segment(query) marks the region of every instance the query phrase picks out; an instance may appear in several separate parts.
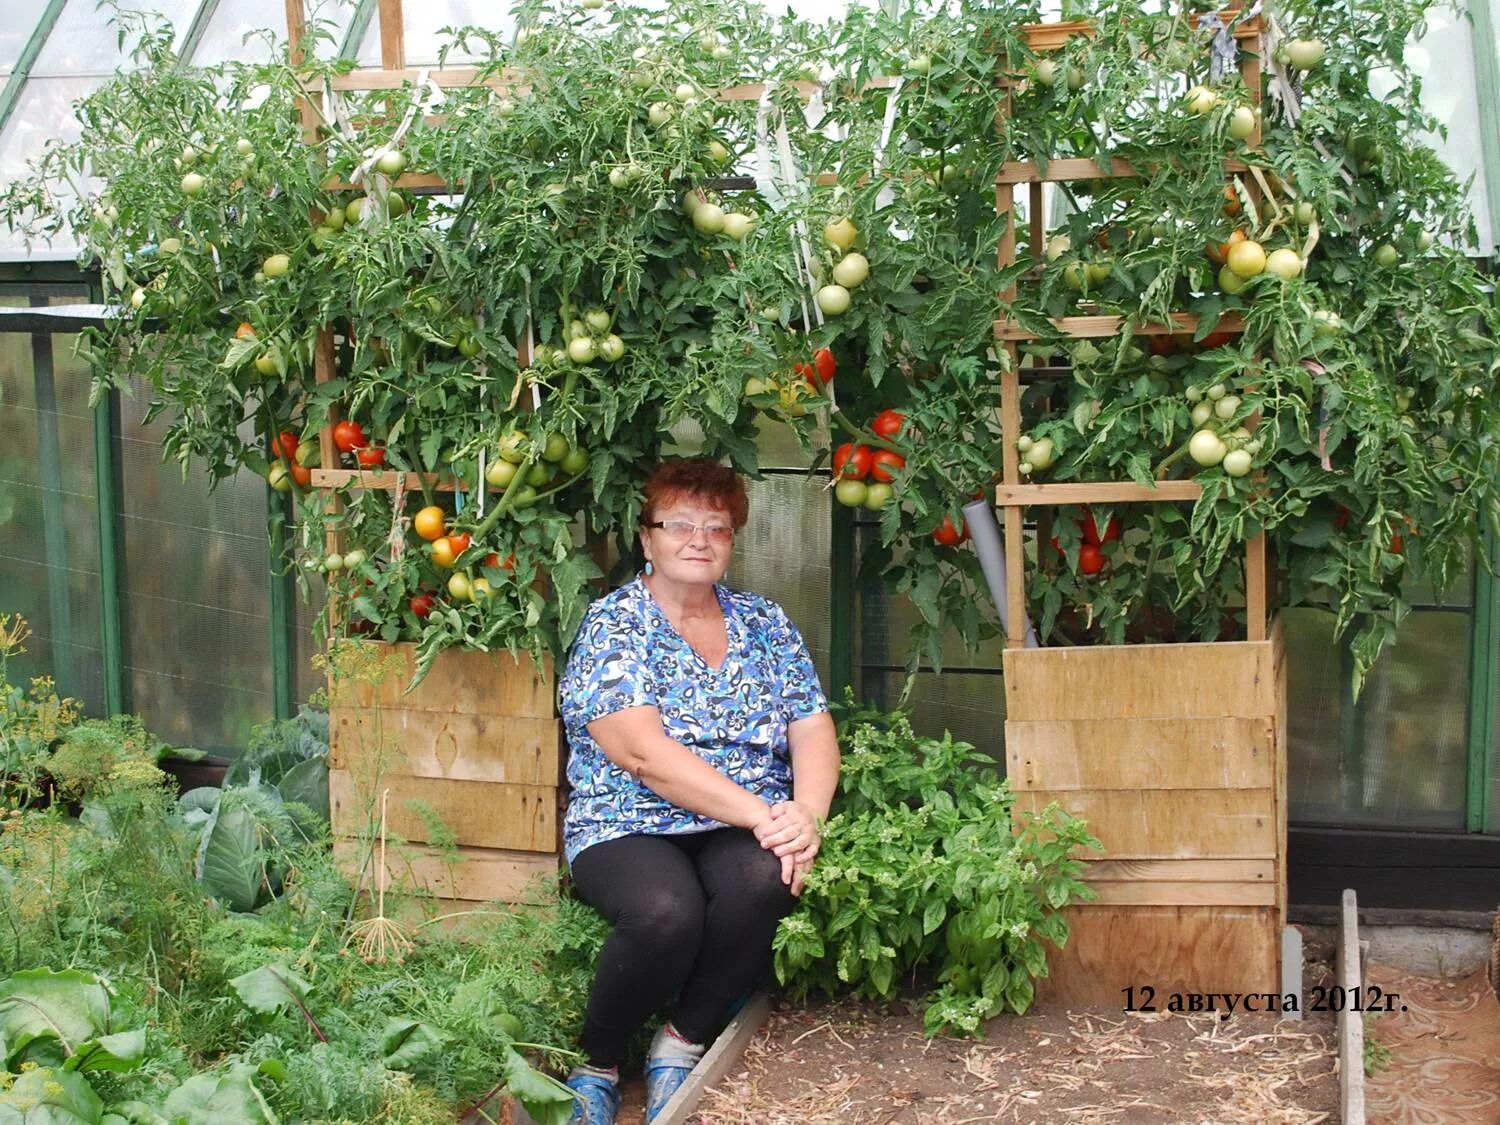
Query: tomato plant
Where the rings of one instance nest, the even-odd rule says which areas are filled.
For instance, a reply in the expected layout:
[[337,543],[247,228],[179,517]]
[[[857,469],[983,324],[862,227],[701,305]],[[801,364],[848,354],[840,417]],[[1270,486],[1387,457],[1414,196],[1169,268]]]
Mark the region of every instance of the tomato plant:
[[[1058,523],[1076,568],[1048,553],[1027,586],[1043,641],[1219,638],[1243,581],[1239,548],[1263,529],[1283,566],[1288,603],[1328,607],[1365,670],[1395,635],[1405,578],[1425,574],[1441,589],[1476,550],[1479,510],[1500,516],[1493,303],[1463,252],[1473,235],[1461,187],[1419,138],[1436,126],[1403,55],[1425,3],[1278,4],[1302,116],[1208,72],[1209,48],[1176,12],[1098,4],[1094,36],[1038,55],[1021,30],[1040,13],[1034,2],[855,8],[839,31],[761,10],[690,0],[657,13],[620,5],[604,24],[521,9],[524,38],[477,30],[465,42],[482,66],[526,72],[528,93],[498,97],[488,86],[446,87],[444,106],[393,143],[406,92],[347,92],[344,116],[356,126],[303,137],[297,99],[335,77],[338,63],[233,62],[217,73],[181,66],[166,35],[145,38],[137,67],[84,99],[79,140],[48,144],[35,168],[0,191],[0,216],[38,233],[72,225],[121,313],[84,342],[103,380],[149,385],[168,457],[221,478],[244,468],[293,493],[301,544],[334,526],[365,559],[351,620],[384,639],[418,639],[424,660],[449,643],[561,650],[585,607],[595,564],[577,537],[628,534],[640,512],[639,480],[677,433],[701,434],[700,452],[755,471],[759,426],[786,424],[813,460],[838,445],[836,499],[878,514],[880,545],[865,564],[919,608],[907,663],[940,665],[947,631],[976,646],[998,627],[974,552],[942,550],[931,534],[958,498],[990,487],[1004,460],[994,394],[1003,367],[1070,366],[1069,379],[1025,376],[1022,475],[1037,483],[1198,478],[1203,497],[1193,505],[1141,505],[1128,536],[1084,543],[1072,513]],[[1006,161],[1121,157],[1138,177],[1065,183],[1067,216],[1002,270],[992,184]],[[724,173],[754,133],[759,106],[709,93],[746,80],[766,81],[769,111],[810,183],[763,196]],[[400,473],[411,493],[301,491],[313,434],[334,417],[336,449]],[[468,595],[418,618],[410,601],[456,577],[451,539],[460,535],[515,565],[466,575]],[[476,190],[423,194],[344,186],[368,157]],[[435,504],[430,473],[460,482],[470,503],[406,536],[400,522]],[[1119,336],[1079,342],[1058,335],[1052,319],[1084,311],[1123,318]],[[1392,552],[1365,532],[1411,516],[1424,531]],[[1137,336],[1132,328],[1182,312],[1198,318],[1191,334]],[[810,124],[803,96],[807,61],[818,61],[824,118]],[[993,336],[1001,315],[1038,336],[1012,351]],[[711,51],[682,50],[681,26],[716,29]],[[1109,545],[1109,566],[1088,574],[1081,548]],[[1368,76],[1385,69],[1395,94],[1373,98]],[[100,185],[81,199],[55,189],[63,182]],[[900,89],[868,81],[899,65]]]

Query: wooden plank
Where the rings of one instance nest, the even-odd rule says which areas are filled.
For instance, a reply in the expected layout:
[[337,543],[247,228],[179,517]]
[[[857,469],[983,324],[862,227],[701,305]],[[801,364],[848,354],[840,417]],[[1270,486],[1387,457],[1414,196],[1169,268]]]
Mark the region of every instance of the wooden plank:
[[1274,907],[1276,891],[1274,883],[1239,882],[1220,882],[1140,880],[1104,883],[1095,888],[1098,893],[1095,904],[1112,906],[1165,906],[1192,905],[1238,907]]
[[555,853],[559,844],[558,791],[551,786],[530,786],[385,775],[361,776],[357,770],[331,770],[329,780],[331,819],[334,835],[356,835],[369,831],[370,793],[375,787],[391,789],[388,818],[391,834],[414,843],[432,843],[432,830],[407,802],[420,801],[432,809],[459,845],[478,848]]
[[1268,718],[1137,718],[1125,723],[1115,719],[1079,720],[1008,720],[1004,736],[1008,778],[1016,791],[1044,788],[1049,790],[1271,788],[1276,784],[1274,719]]
[[[1363,1014],[1347,1004],[1336,1015],[1338,1045],[1341,1118],[1343,1125],[1364,1125],[1366,1118],[1364,1089]],[[1359,952],[1357,895],[1353,889],[1344,889],[1341,903],[1341,923],[1336,953],[1336,979],[1347,995],[1362,993],[1363,982]]]
[[1088,504],[1187,501],[1197,501],[1203,486],[1192,480],[1159,481],[1154,488],[1128,482],[1079,482],[997,485],[995,495],[997,507],[1017,507],[1039,504]]
[[654,1120],[655,1125],[687,1125],[706,1090],[724,1078],[738,1064],[751,1041],[770,1014],[770,1001],[768,993],[761,991],[754,994],[733,1018]]
[[[450,850],[415,845],[387,846],[387,891],[406,894],[417,893],[429,894],[448,903],[539,902],[535,880],[556,877],[561,861],[557,854],[458,847]],[[334,840],[333,852],[336,863],[351,881],[359,878],[362,867],[365,871],[363,885],[367,890],[375,885],[375,862],[366,839],[343,837]]]
[[1119,1012],[1127,999],[1126,988],[1133,989],[1136,1005],[1143,1004],[1142,986],[1154,988],[1156,1009],[1166,1011],[1170,993],[1278,993],[1280,927],[1270,907],[1174,906],[1149,907],[1082,905],[1066,911],[1071,934],[1063,950],[1049,950],[1049,976],[1037,981],[1038,1003],[1045,1006],[1095,1006]]
[[1275,704],[1273,753],[1274,759],[1274,789],[1276,796],[1276,812],[1278,851],[1278,912],[1284,925],[1288,907],[1288,891],[1287,887],[1289,859],[1288,816],[1288,691],[1283,620],[1279,617],[1272,623],[1271,640],[1273,651],[1273,676]]
[[406,477],[406,487],[413,490],[419,488],[418,477],[426,477],[429,487],[437,491],[452,492],[462,485],[451,477],[435,473],[419,474],[415,472],[350,470],[342,469],[314,468],[312,472],[312,487],[330,489],[348,486],[372,490],[395,491],[401,477]]
[[404,36],[404,24],[402,0],[378,0],[378,7],[381,47],[381,57],[382,67],[388,70],[399,70],[405,66]]
[[1093,886],[1108,883],[1149,881],[1166,882],[1233,883],[1255,883],[1274,886],[1276,862],[1268,858],[1232,858],[1219,859],[1099,860],[1088,863],[1084,877]]
[[[1001,216],[1004,224],[997,252],[997,261],[1001,270],[1014,263],[1016,255],[1016,235],[1014,205],[1014,190],[1010,185],[1002,184],[995,188],[997,213]],[[1014,283],[1001,292],[1001,301],[1012,302],[1017,298],[1017,286]]]
[[427,710],[411,708],[370,709],[337,707],[330,710],[330,768],[348,769],[366,753],[366,747],[394,742],[388,761],[383,763],[384,774],[527,785],[556,786],[561,782],[564,739],[561,721],[555,719],[454,713],[450,710]]
[[[1088,822],[1090,832],[1104,845],[1103,859],[1143,859],[1276,858],[1280,853],[1270,789],[1143,790],[1036,790],[1015,793],[1015,810],[1038,814],[1054,801],[1064,810]],[[1099,853],[1079,848],[1073,854],[1080,859],[1102,858]]]
[[1041,261],[1044,255],[1046,236],[1046,224],[1044,186],[1039,182],[1030,185],[1028,196],[1028,205],[1030,228],[1030,258],[1034,261]]
[[[1119,335],[1126,318],[1112,315],[1081,315],[1050,318],[1050,322],[1059,333],[1070,338],[1105,338]],[[1184,313],[1172,313],[1169,322],[1144,322],[1131,326],[1134,335],[1154,335],[1191,333],[1196,332],[1199,317]],[[995,334],[998,339],[1022,341],[1040,338],[1036,334],[1022,327],[1010,319],[1002,317],[995,321]],[[1243,315],[1235,312],[1224,312],[1216,322],[1215,330],[1230,333],[1243,333],[1245,325]]]
[[1002,657],[1008,721],[1037,720],[1136,718],[1264,718],[1275,714],[1273,646],[1271,642],[1213,642],[1203,643],[1047,648],[1005,653]]
[[343,679],[330,689],[330,707],[395,708],[420,707],[423,699],[442,700],[449,712],[476,715],[507,715],[525,718],[556,718],[556,685],[550,656],[539,667],[524,653],[518,660],[505,651],[489,652],[455,648],[443,650],[434,661],[430,673],[412,697],[403,694],[415,671],[415,645],[408,642],[392,644],[376,641],[356,642],[379,646],[390,671],[378,685]]

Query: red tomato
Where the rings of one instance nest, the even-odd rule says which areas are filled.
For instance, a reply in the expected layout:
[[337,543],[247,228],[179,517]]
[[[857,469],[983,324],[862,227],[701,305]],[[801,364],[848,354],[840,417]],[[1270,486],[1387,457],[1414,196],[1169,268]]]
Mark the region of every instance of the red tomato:
[[835,478],[861,480],[867,477],[871,469],[873,457],[873,452],[870,447],[851,443],[845,443],[836,449],[833,459],[833,474]]
[[880,449],[873,453],[870,475],[873,480],[888,483],[894,480],[896,471],[903,469],[906,464],[905,458],[899,454],[889,450]]
[[942,525],[931,534],[937,544],[947,547],[956,547],[968,538],[968,532],[966,520],[961,520],[958,527],[954,526],[950,516],[945,515]]
[[1164,356],[1172,354],[1176,349],[1176,344],[1171,335],[1159,334],[1154,334],[1147,337],[1147,349],[1153,355]]
[[447,538],[451,549],[455,557],[463,553],[471,545],[471,537],[469,533],[452,533]]
[[297,485],[303,489],[310,488],[312,480],[312,472],[311,468],[301,465],[294,461],[288,466],[291,474]]
[[1106,560],[1100,547],[1096,545],[1085,543],[1080,547],[1079,556],[1079,571],[1085,575],[1094,575],[1104,568]]
[[893,409],[888,409],[880,412],[874,419],[871,425],[872,432],[881,437],[888,439],[898,436],[904,427],[905,417],[903,413]]
[[1338,505],[1334,526],[1336,530],[1341,530],[1345,528],[1349,522],[1352,516],[1352,511],[1343,505]]
[[1100,534],[1091,512],[1086,511],[1085,516],[1078,521],[1085,543],[1096,547],[1119,538],[1123,528],[1118,517],[1111,518],[1102,536]]
[[386,454],[384,448],[367,446],[356,449],[356,457],[360,466],[365,469],[375,469],[383,466],[386,461]]
[[420,618],[426,618],[435,606],[435,600],[432,595],[423,593],[412,597],[409,604],[414,615]]
[[1205,350],[1210,350],[1232,344],[1237,337],[1234,333],[1218,330],[1207,335],[1201,342],[1200,346]]
[[822,347],[815,352],[813,358],[813,366],[817,377],[811,381],[820,386],[833,380],[836,370],[836,362],[832,352],[828,347]]
[[290,462],[294,461],[299,443],[298,435],[290,431],[281,431],[279,435],[272,438],[270,446],[273,457],[282,458]]
[[344,452],[352,452],[369,444],[368,438],[360,424],[349,420],[343,420],[336,424],[333,431],[334,442],[338,449]]
[[483,561],[482,567],[502,569],[508,571],[514,570],[516,562],[515,554],[508,554],[502,563],[497,552],[490,552]]

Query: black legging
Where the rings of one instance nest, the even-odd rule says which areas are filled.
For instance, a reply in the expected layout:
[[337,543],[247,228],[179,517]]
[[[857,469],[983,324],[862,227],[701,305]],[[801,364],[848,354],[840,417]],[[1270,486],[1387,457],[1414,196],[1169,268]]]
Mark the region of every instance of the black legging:
[[729,1006],[748,992],[769,969],[772,938],[780,920],[797,902],[780,878],[780,861],[746,829],[726,828],[677,836],[631,836],[591,845],[570,866],[576,892],[614,925],[601,953],[580,1043],[591,1065],[605,1068],[622,1063],[630,1038],[681,989],[669,1019],[690,1042],[709,1043],[727,1023]]

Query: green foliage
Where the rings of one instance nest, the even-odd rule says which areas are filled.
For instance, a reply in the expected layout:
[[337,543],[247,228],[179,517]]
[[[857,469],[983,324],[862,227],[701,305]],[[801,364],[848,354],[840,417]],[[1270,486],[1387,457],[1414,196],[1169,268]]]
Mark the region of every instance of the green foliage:
[[963,742],[917,738],[905,716],[854,712],[843,725],[840,741],[846,747],[839,791],[824,832],[822,849],[797,909],[782,922],[774,942],[777,975],[796,992],[853,990],[856,995],[885,998],[895,995],[908,975],[926,974],[934,984],[923,1020],[927,1032],[978,1033],[981,1022],[1004,1011],[1025,1012],[1033,1000],[1033,979],[1046,973],[1046,941],[1061,948],[1069,932],[1061,909],[1089,893],[1080,879],[1083,863],[1068,856],[1076,846],[1099,848],[1080,821],[1052,806],[1037,818],[1015,819],[1008,783],[993,781],[993,761]]
[[79,721],[80,706],[77,700],[59,698],[51,677],[34,677],[28,689],[9,682],[8,663],[11,658],[25,652],[24,643],[31,633],[26,621],[18,615],[0,614],[0,797],[6,807],[25,807],[44,794],[49,757],[57,741]]

